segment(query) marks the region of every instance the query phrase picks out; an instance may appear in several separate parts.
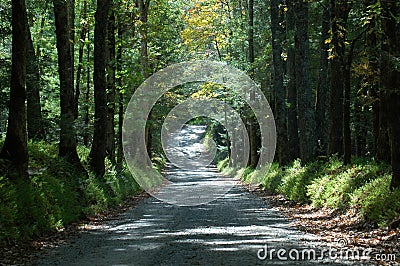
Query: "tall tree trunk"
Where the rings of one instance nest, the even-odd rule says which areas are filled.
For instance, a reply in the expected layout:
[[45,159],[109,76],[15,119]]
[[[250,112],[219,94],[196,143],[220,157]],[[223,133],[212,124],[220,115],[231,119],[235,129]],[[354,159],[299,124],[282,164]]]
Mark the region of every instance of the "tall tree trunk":
[[122,80],[121,76],[122,70],[122,57],[123,49],[121,41],[123,37],[123,30],[122,23],[118,20],[118,41],[121,42],[118,46],[116,60],[116,70],[117,74],[116,83],[118,90],[118,127],[117,148],[118,146],[117,153],[117,170],[119,173],[122,171],[123,163],[123,143],[122,139],[123,133],[124,106],[124,96],[122,88]]
[[398,19],[400,12],[400,3],[395,0],[381,1],[382,7],[382,25],[383,35],[381,55],[381,70],[382,100],[384,103],[388,129],[388,133],[390,142],[390,150],[393,175],[392,176],[391,187],[393,189],[400,187],[400,117],[398,113],[400,109],[400,70],[398,66],[398,58],[400,58],[400,23]]
[[354,53],[355,45],[359,38],[365,34],[361,34],[352,41],[351,47],[348,53],[347,58],[343,67],[344,71],[344,78],[343,76],[344,84],[344,91],[343,126],[343,140],[344,140],[343,144],[344,150],[344,164],[349,165],[351,162],[352,147],[350,122],[351,110],[351,69],[353,58]]
[[328,154],[334,154],[343,155],[343,101],[344,85],[343,81],[344,71],[344,58],[346,33],[345,29],[348,16],[350,10],[349,5],[347,0],[330,0],[331,17],[332,43],[333,47],[331,65],[331,85],[330,92],[329,115],[329,133]]
[[[251,78],[254,78],[254,64],[255,60],[254,47],[254,0],[249,0],[248,3],[248,61],[250,65],[250,72],[249,74]],[[249,118],[249,131],[250,151],[249,166],[256,167],[258,162],[258,155],[257,151],[258,147],[257,132],[257,124],[256,119],[250,110],[249,110],[251,114]],[[250,101],[255,101],[255,96],[254,92],[251,92]]]
[[[90,65],[87,65],[86,74],[86,88],[84,100],[84,119],[85,129],[83,139],[84,144],[87,148],[89,146],[90,140],[89,128],[90,116],[89,109],[90,111],[90,102],[89,104],[90,98],[90,88],[91,78],[90,74],[91,72]],[[89,63],[90,59],[90,45],[88,45],[87,48],[87,60]],[[89,34],[90,32],[88,27],[88,29],[88,40],[89,38]]]
[[22,180],[24,183],[28,178],[28,161],[27,138],[26,118],[27,114],[25,102],[26,98],[26,66],[27,44],[27,21],[25,0],[12,0],[12,57],[11,80],[8,124],[6,138],[0,154],[1,158],[11,161],[12,168],[3,170],[9,170],[8,175],[16,180]]
[[273,88],[276,98],[275,116],[277,129],[277,147],[279,164],[284,165],[289,162],[289,158],[287,152],[288,139],[287,132],[286,109],[286,91],[283,84],[284,72],[284,64],[282,56],[282,44],[285,39],[285,31],[283,27],[284,19],[283,0],[271,0],[271,25],[272,39],[273,61]]
[[86,21],[87,17],[87,1],[85,0],[83,2],[82,20],[85,21],[84,24],[81,29],[79,42],[78,61],[78,66],[76,75],[75,94],[75,119],[77,119],[79,115],[79,99],[81,91],[80,89],[80,85],[83,67],[83,61],[85,42],[86,38],[86,34],[88,30],[88,25]]
[[115,151],[115,129],[114,127],[115,123],[114,118],[115,112],[116,86],[115,82],[116,74],[116,58],[115,51],[116,47],[115,38],[115,22],[114,7],[112,4],[111,8],[108,23],[108,28],[107,37],[108,41],[107,46],[108,55],[107,62],[107,111],[108,115],[106,132],[106,151],[108,156],[110,160],[114,165],[116,164]]
[[317,91],[316,110],[316,115],[317,135],[319,143],[319,153],[322,155],[327,155],[329,130],[328,124],[329,96],[329,64],[328,59],[329,55],[328,50],[330,45],[325,42],[329,38],[330,20],[330,13],[328,7],[325,7],[323,11],[322,20],[322,25],[320,45],[320,66],[319,71]]
[[106,139],[107,117],[107,104],[106,81],[106,74],[105,70],[106,66],[106,53],[107,49],[106,45],[107,27],[107,22],[111,0],[97,0],[97,6],[95,16],[94,45],[94,89],[95,111],[95,117],[93,141],[89,157],[90,157],[90,167],[98,178],[103,178],[105,171]]
[[27,112],[27,121],[28,139],[37,140],[43,140],[45,136],[44,131],[42,118],[40,96],[39,92],[40,88],[40,76],[39,69],[38,60],[36,56],[34,47],[29,27],[27,24],[28,39],[27,37],[27,62],[26,75],[27,103],[27,108],[30,112]]
[[301,0],[295,0],[296,20],[295,46],[296,52],[296,81],[298,96],[298,111],[300,115],[298,120],[299,128],[300,150],[300,158],[305,163],[315,158],[317,145],[316,129],[314,107],[311,78],[310,65],[310,57],[308,33],[308,2]]
[[296,76],[295,46],[294,38],[295,28],[295,13],[293,1],[287,1],[287,5],[288,10],[286,16],[286,26],[288,46],[287,51],[287,102],[289,106],[287,112],[288,143],[287,144],[288,148],[289,160],[291,161],[297,158],[299,158],[300,154],[298,127],[297,99]]
[[[141,26],[139,27],[140,39],[140,59],[142,76],[145,81],[150,75],[150,68],[148,60],[148,33],[147,26],[150,0],[137,0],[137,5],[139,9],[139,18],[141,22]],[[147,151],[150,158],[151,158],[151,154],[152,132],[152,127],[151,123],[147,123],[145,130],[145,138]],[[149,115],[149,120],[152,120],[153,115],[151,111]]]
[[[379,90],[380,82],[379,77],[380,73],[379,62],[379,54],[380,46],[378,45],[377,32],[377,13],[375,16],[371,17],[369,25],[370,29],[366,31],[366,43],[368,55],[368,71],[369,75],[366,75],[364,82],[369,84],[368,91],[372,102],[373,122],[374,155],[375,160],[390,163],[390,153],[386,151],[390,150],[389,139],[387,131],[387,126],[386,119],[384,115],[384,102],[381,102],[381,96]],[[365,3],[367,9],[372,5],[376,4],[377,0],[367,0]]]
[[53,0],[55,17],[58,59],[58,69],[60,80],[60,103],[61,107],[60,122],[60,132],[59,155],[60,157],[64,157],[70,162],[76,165],[80,170],[85,171],[78,156],[76,148],[77,144],[76,139],[76,134],[74,126],[74,83],[73,79],[74,75],[73,70],[73,65],[71,52],[72,50],[71,46],[70,33],[71,27],[68,12],[68,6],[64,0]]

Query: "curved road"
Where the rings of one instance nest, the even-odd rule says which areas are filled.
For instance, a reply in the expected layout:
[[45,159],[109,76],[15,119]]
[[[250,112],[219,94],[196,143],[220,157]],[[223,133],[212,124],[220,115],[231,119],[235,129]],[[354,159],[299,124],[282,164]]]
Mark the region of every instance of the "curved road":
[[[46,250],[44,255],[33,265],[193,265],[265,265],[269,264],[284,265],[319,265],[324,263],[341,265],[341,261],[334,262],[327,260],[307,260],[308,253],[302,251],[314,247],[318,258],[322,247],[314,236],[305,234],[293,227],[289,226],[289,222],[275,211],[271,210],[266,202],[256,196],[249,193],[239,185],[235,185],[229,192],[220,198],[207,204],[198,206],[182,207],[165,203],[153,198],[144,199],[136,207],[112,220],[76,236],[72,236],[60,247]],[[198,173],[191,171],[183,171],[170,166],[166,170],[167,177],[175,182],[197,179],[197,185],[202,179],[198,176],[220,177],[215,167],[209,167],[205,169],[198,169]],[[285,249],[287,254],[281,254],[290,260],[278,259],[277,253],[271,250]],[[186,130],[189,135],[199,131],[199,127],[191,126]],[[289,252],[296,257],[296,253],[292,250],[298,250],[300,260],[293,260],[288,257]],[[264,260],[259,259],[258,255],[265,258],[265,247],[269,252]]]

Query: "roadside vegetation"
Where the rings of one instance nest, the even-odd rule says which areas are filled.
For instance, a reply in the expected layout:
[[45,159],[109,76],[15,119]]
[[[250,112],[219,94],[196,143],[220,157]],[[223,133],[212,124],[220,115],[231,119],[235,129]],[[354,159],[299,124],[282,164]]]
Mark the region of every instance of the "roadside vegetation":
[[[370,224],[381,227],[386,227],[399,217],[400,205],[400,189],[390,191],[391,175],[391,170],[390,166],[363,159],[354,159],[350,165],[344,165],[342,161],[334,157],[328,159],[316,161],[302,165],[299,159],[284,167],[279,166],[277,163],[273,163],[268,173],[260,185],[261,189],[268,193],[275,194],[282,194],[288,199],[303,204],[310,204],[316,208],[320,208],[327,207],[334,210],[342,210],[355,209],[369,225]],[[240,178],[245,183],[250,182],[254,169],[248,168],[237,171],[229,167],[228,162],[228,158],[219,162],[218,167],[221,171],[227,174],[234,174],[236,178]]]
[[[96,178],[90,171],[88,176],[81,174],[75,167],[58,156],[57,144],[48,144],[44,142],[29,142],[29,149],[30,162],[29,167],[29,177],[30,183],[21,183],[15,182],[4,176],[0,176],[0,245],[10,245],[18,241],[26,240],[34,237],[38,237],[63,230],[65,226],[89,216],[95,215],[113,206],[122,204],[124,200],[140,192],[141,190],[127,169],[118,173],[112,163],[106,160],[106,172],[103,178]],[[78,147],[78,152],[84,163],[90,151],[83,147]],[[29,215],[25,215],[27,203],[30,208]]]

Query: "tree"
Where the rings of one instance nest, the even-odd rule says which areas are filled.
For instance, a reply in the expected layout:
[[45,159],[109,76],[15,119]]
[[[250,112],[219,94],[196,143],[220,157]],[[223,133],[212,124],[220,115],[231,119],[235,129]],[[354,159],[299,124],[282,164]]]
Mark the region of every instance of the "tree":
[[30,112],[27,112],[27,122],[28,138],[34,140],[41,140],[45,137],[43,125],[41,108],[40,93],[39,94],[40,86],[40,75],[38,61],[35,51],[30,30],[28,24],[26,27],[28,32],[27,43],[27,65],[26,69],[27,73],[26,81],[27,99],[27,108]]
[[400,109],[400,72],[398,60],[400,57],[400,23],[399,19],[400,13],[400,3],[395,0],[381,1],[382,9],[382,28],[383,34],[382,38],[381,63],[381,74],[382,96],[381,101],[384,102],[386,118],[388,129],[390,144],[390,149],[392,168],[393,173],[392,177],[391,186],[392,189],[400,187],[400,117],[398,113]]
[[27,42],[28,36],[26,10],[25,0],[12,0],[12,59],[11,80],[8,125],[5,142],[0,154],[1,158],[11,161],[12,168],[9,174],[14,178],[24,180],[28,178],[28,160],[27,137],[26,116],[27,114],[25,102],[26,98],[26,64]]
[[60,103],[61,107],[60,122],[60,132],[59,155],[61,157],[65,157],[68,162],[75,164],[83,173],[84,169],[77,154],[76,145],[77,147],[76,134],[74,126],[75,115],[74,110],[75,106],[74,91],[73,54],[71,54],[72,50],[71,46],[73,41],[70,38],[70,31],[73,26],[72,20],[70,22],[68,3],[62,0],[53,0],[55,20],[58,57],[58,69],[60,81]]
[[275,115],[277,130],[277,147],[279,164],[284,165],[290,161],[287,153],[288,146],[287,148],[288,138],[287,133],[286,91],[283,84],[284,72],[284,64],[282,56],[282,44],[285,39],[285,31],[283,27],[284,19],[283,0],[271,0],[270,4],[271,6],[271,25],[272,39],[273,61],[273,89],[275,96]]
[[295,13],[293,1],[287,1],[286,25],[287,39],[287,60],[286,64],[287,68],[287,77],[286,75],[287,83],[287,100],[288,106],[287,111],[288,145],[287,143],[288,149],[289,159],[292,160],[299,158],[300,154],[298,127],[297,97],[296,78],[296,69],[294,36],[295,30]]
[[317,145],[315,117],[313,100],[312,87],[310,68],[310,57],[308,33],[308,2],[301,0],[295,0],[296,22],[295,24],[296,28],[295,32],[296,68],[296,83],[298,95],[298,111],[300,115],[298,119],[300,147],[300,157],[303,162],[307,162],[315,158]]
[[350,8],[347,0],[330,0],[331,18],[332,46],[331,64],[330,62],[331,70],[330,98],[329,109],[329,133],[328,154],[336,154],[343,155],[343,101],[344,85],[343,80],[344,72],[343,65],[344,67],[346,30],[346,24]]
[[106,140],[107,116],[107,104],[106,81],[106,74],[105,70],[106,66],[106,50],[107,22],[111,1],[112,0],[98,0],[96,9],[95,18],[94,43],[94,89],[95,111],[95,117],[93,141],[89,157],[90,159],[90,166],[97,177],[103,177],[105,172]]
[[75,119],[77,119],[79,115],[79,99],[81,90],[80,89],[80,85],[83,68],[83,60],[85,44],[86,36],[88,31],[87,12],[87,1],[85,0],[83,2],[83,6],[82,17],[83,25],[81,29],[79,40],[78,61],[78,66],[76,75],[75,94]]
[[111,8],[108,21],[107,40],[108,38],[107,45],[107,108],[106,149],[107,154],[111,162],[114,164],[116,163],[115,154],[115,124],[114,117],[115,113],[116,87],[116,43],[115,36],[116,32],[115,19],[115,14],[114,5],[112,5]]
[[[328,129],[329,131],[328,122],[329,96],[329,60],[328,62],[329,52],[328,54],[329,45],[327,41],[329,39],[330,19],[330,14],[328,6],[324,6],[322,18],[321,36],[320,43],[320,65],[319,69],[317,90],[316,109],[316,115],[317,135],[319,142],[319,146],[320,154],[326,155],[328,146]],[[326,4],[327,0],[323,3]]]

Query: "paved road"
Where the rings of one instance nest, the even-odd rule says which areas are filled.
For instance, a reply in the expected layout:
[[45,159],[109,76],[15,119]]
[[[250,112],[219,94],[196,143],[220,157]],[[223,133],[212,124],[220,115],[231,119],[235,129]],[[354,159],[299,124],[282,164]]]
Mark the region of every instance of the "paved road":
[[[66,243],[57,248],[47,250],[45,255],[34,265],[264,265],[268,264],[285,265],[319,265],[323,263],[333,264],[332,262],[307,260],[295,261],[289,259],[289,261],[279,260],[275,251],[272,260],[268,257],[264,260],[260,260],[257,255],[265,256],[265,252],[259,250],[267,247],[269,253],[273,249],[284,248],[288,252],[292,249],[297,249],[301,253],[306,248],[318,248],[321,244],[312,235],[308,235],[290,226],[288,221],[276,212],[270,209],[267,203],[256,196],[249,193],[239,185],[235,185],[229,192],[222,197],[207,204],[198,206],[182,207],[165,203],[153,198],[148,198],[139,203],[135,208],[100,226],[76,236],[67,239]],[[202,180],[199,176],[209,176],[204,182],[209,182],[210,177],[220,177],[215,168],[211,166],[205,169],[198,169],[198,173],[191,171],[182,171],[170,166],[167,170],[167,175],[176,182],[182,179],[184,184],[193,179]]]

